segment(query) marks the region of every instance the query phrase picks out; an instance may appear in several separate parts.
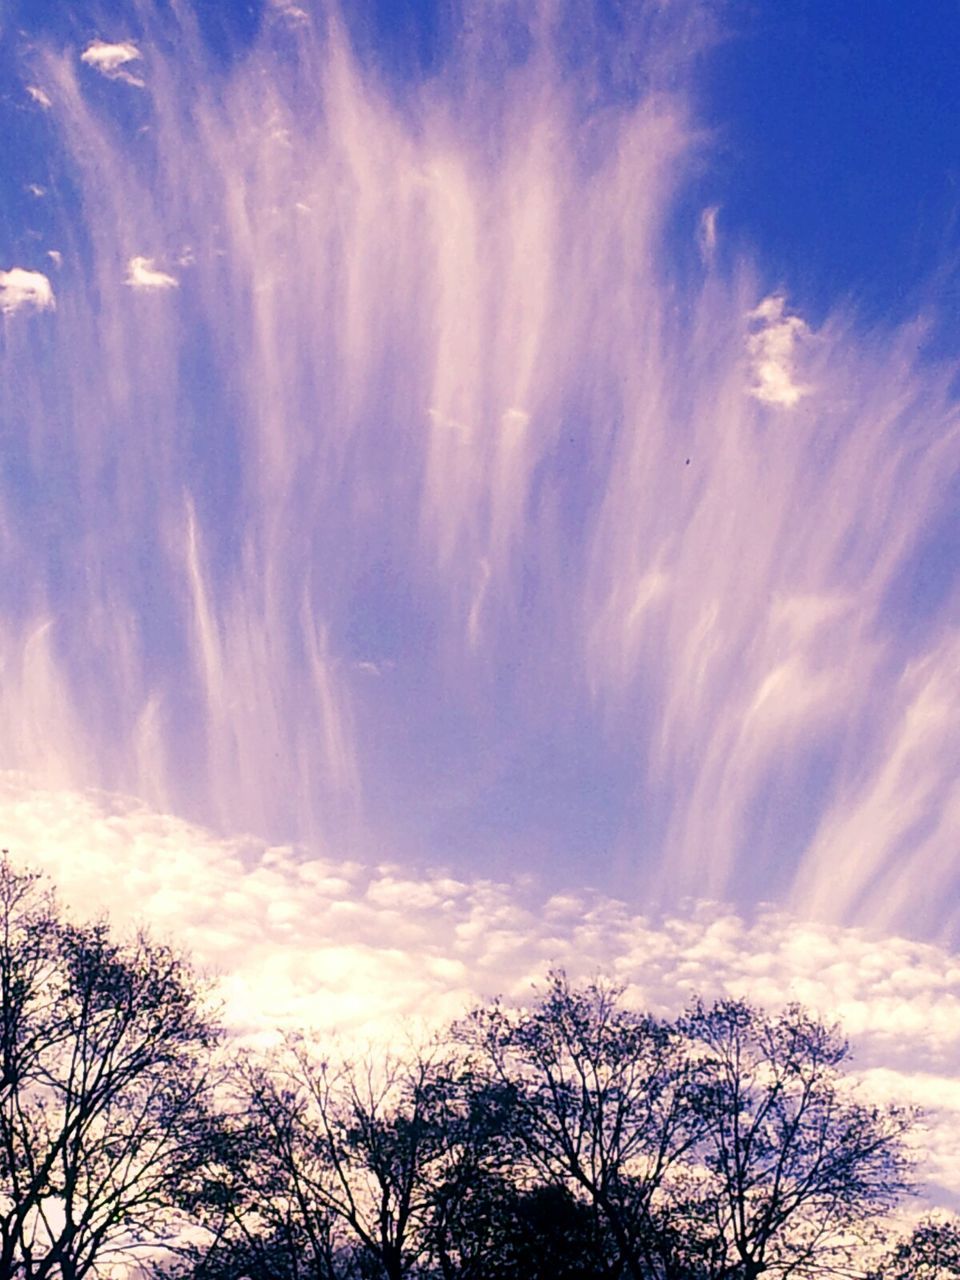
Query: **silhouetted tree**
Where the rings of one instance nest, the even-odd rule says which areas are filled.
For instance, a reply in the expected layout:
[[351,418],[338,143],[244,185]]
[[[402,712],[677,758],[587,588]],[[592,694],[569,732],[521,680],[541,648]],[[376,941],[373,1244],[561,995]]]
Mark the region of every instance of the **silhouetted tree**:
[[115,1257],[155,1248],[176,1231],[183,1218],[177,1206],[188,1196],[206,1157],[211,1125],[207,1068],[219,1032],[204,1012],[196,978],[184,959],[142,935],[127,944],[114,941],[105,922],[77,926],[63,918],[52,893],[38,876],[17,872],[4,857],[0,869],[0,1275],[25,1280],[77,1280]]
[[701,1138],[704,1124],[699,1108],[696,1081],[683,1038],[666,1022],[623,1008],[620,988],[596,983],[579,990],[572,988],[563,973],[554,973],[545,994],[532,1009],[511,1012],[498,1003],[475,1012],[462,1033],[485,1055],[491,1075],[513,1099],[509,1127],[517,1158],[546,1183],[584,1195],[601,1220],[617,1266],[637,1280],[664,1272],[663,1225],[671,1203],[671,1188],[683,1177],[685,1158]]
[[902,1139],[916,1117],[909,1109],[869,1105],[859,1101],[842,1071],[850,1050],[835,1028],[824,1026],[795,1005],[773,1018],[740,1001],[723,1001],[708,1009],[698,1004],[681,1022],[698,1075],[697,1106],[703,1128],[694,1154],[702,1161],[701,1188],[689,1200],[686,1214],[712,1276],[751,1280],[761,1276],[812,1277],[849,1267],[871,1226],[896,1203],[908,1187],[910,1170]]
[[928,1217],[919,1223],[909,1235],[900,1240],[883,1260],[879,1268],[871,1274],[870,1280],[958,1280],[960,1276],[960,1221],[955,1217]]
[[273,1274],[292,1278],[307,1274],[320,1280],[347,1274],[401,1280],[427,1266],[437,1190],[456,1159],[458,1088],[449,1064],[441,1055],[417,1054],[408,1059],[329,1065],[300,1038],[266,1064],[247,1063],[243,1070],[243,1104],[250,1157],[235,1185],[205,1271],[194,1273],[215,1275],[213,1255],[251,1258],[248,1271],[258,1258],[272,1258]]
[[488,1172],[482,1175],[455,1201],[452,1214],[442,1218],[442,1238],[434,1256],[442,1280],[600,1280],[620,1273],[608,1256],[606,1233],[589,1202],[575,1197],[564,1187],[548,1183],[524,1191],[509,1179]]
[[739,1001],[697,1006],[674,1025],[623,1008],[620,989],[597,984],[574,990],[562,974],[553,974],[547,991],[531,1009],[509,1012],[498,1003],[474,1013],[464,1034],[485,1056],[490,1076],[512,1101],[507,1129],[517,1156],[534,1177],[587,1198],[606,1227],[608,1256],[635,1280],[755,1280],[759,1275],[813,1277],[850,1263],[872,1227],[896,1202],[908,1186],[909,1170],[902,1139],[915,1118],[909,1110],[860,1103],[842,1072],[849,1048],[836,1032],[795,1007],[770,1018]]

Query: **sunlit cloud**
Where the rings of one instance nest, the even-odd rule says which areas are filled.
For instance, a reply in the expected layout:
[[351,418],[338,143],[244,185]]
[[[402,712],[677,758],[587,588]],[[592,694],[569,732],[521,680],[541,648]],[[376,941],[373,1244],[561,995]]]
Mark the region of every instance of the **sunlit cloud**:
[[797,384],[794,379],[794,362],[797,345],[810,331],[801,317],[787,314],[784,296],[773,294],[764,299],[747,316],[756,326],[747,341],[748,351],[751,357],[753,381],[751,392],[760,402],[790,408],[810,389]]
[[21,309],[46,310],[55,308],[55,297],[49,280],[43,273],[19,267],[15,267],[7,271],[0,270],[0,312],[11,314]]
[[798,1000],[828,1020],[838,1019],[854,1043],[856,1072],[877,1098],[920,1103],[928,1112],[930,1196],[941,1201],[960,1197],[960,1091],[955,1078],[960,1059],[960,967],[949,953],[899,937],[810,923],[768,908],[750,921],[718,903],[687,903],[683,911],[655,914],[587,890],[553,894],[530,877],[501,881],[442,870],[413,872],[391,863],[370,865],[248,839],[228,840],[120,796],[36,789],[21,776],[5,775],[0,782],[0,829],[14,859],[44,870],[59,884],[66,907],[85,917],[106,911],[121,931],[143,924],[188,950],[197,963],[214,975],[231,1029],[253,1044],[269,1044],[281,1029],[305,1030],[343,1046],[373,1044],[437,1028],[495,993],[522,1002],[556,965],[581,982],[601,974],[623,984],[630,1003],[673,1016],[695,997],[735,996],[773,1009]]
[[138,256],[134,256],[129,261],[127,270],[126,283],[132,287],[140,289],[157,289],[161,290],[178,287],[178,280],[170,274],[156,268],[153,258]]
[[41,86],[33,85],[26,85],[26,92],[29,96],[36,104],[45,109],[49,109],[52,105],[51,99]]
[[129,69],[129,64],[140,61],[142,56],[136,45],[131,42],[110,43],[98,39],[91,42],[81,55],[81,61],[109,79],[121,81],[135,87],[144,88],[144,81]]

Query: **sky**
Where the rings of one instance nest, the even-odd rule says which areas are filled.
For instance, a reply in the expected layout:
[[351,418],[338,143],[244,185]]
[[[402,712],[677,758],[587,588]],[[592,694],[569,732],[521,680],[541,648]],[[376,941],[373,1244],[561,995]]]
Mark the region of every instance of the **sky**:
[[240,1025],[312,1020],[356,1032],[389,1016],[455,1008],[469,993],[524,989],[549,963],[614,972],[644,998],[665,1005],[711,986],[770,1002],[798,996],[845,1021],[875,1087],[907,1089],[945,1109],[938,1184],[960,1194],[957,1002],[960,997],[960,569],[957,275],[960,120],[953,104],[960,11],[954,3],[709,0],[450,0],[81,2],[5,0],[0,16],[0,830],[13,854],[49,868],[70,900],[173,931],[222,974]]

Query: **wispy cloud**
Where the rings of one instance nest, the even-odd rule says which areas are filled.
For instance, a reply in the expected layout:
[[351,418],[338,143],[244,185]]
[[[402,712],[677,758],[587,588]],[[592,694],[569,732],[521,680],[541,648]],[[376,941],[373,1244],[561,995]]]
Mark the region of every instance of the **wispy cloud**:
[[0,313],[9,314],[22,309],[46,310],[55,308],[55,297],[49,280],[43,273],[19,267],[15,267],[7,271],[0,270]]
[[82,61],[109,79],[121,81],[135,87],[144,88],[144,81],[129,69],[130,64],[141,61],[141,54],[137,46],[132,42],[111,43],[96,39],[90,43],[80,56]]
[[[671,247],[699,234],[683,184],[706,142],[683,85],[689,42],[638,41],[636,92],[608,94],[593,74],[609,32],[584,28],[602,46],[573,71],[531,15],[526,59],[487,75],[502,11],[494,5],[429,82],[385,87],[337,26],[290,41],[274,28],[215,76],[190,22],[147,48],[152,75],[134,120],[68,56],[38,55],[36,75],[56,104],[51,165],[66,167],[41,205],[68,276],[54,326],[5,326],[0,385],[20,425],[1,484],[5,761],[56,780],[121,788],[219,828],[336,848],[361,862],[442,861],[459,868],[551,867],[564,883],[632,884],[668,902],[691,890],[741,902],[792,901],[807,911],[948,938],[960,925],[956,862],[947,852],[955,829],[957,557],[950,552],[960,447],[949,373],[918,357],[915,333],[866,331],[841,312],[818,317],[815,333],[779,293],[765,297],[744,263],[673,277]],[[721,224],[708,211],[698,229],[706,255]],[[655,71],[677,67],[668,91]]]
[[718,220],[720,211],[718,206],[708,206],[701,214],[698,232],[698,241],[704,262],[709,264],[712,260],[716,250],[718,231]]

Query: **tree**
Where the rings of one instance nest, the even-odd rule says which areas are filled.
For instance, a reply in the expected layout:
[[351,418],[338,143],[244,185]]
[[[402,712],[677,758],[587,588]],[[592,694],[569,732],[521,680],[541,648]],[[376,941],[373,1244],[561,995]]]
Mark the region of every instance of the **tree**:
[[504,1134],[534,1178],[586,1199],[604,1225],[609,1270],[640,1280],[753,1280],[762,1275],[802,1280],[852,1265],[872,1229],[908,1188],[910,1171],[903,1140],[915,1117],[909,1109],[876,1107],[860,1101],[843,1069],[850,1055],[845,1040],[796,1006],[772,1018],[737,1000],[696,1006],[672,1025],[622,1007],[622,990],[598,983],[574,990],[561,972],[532,1009],[508,1011],[498,1003],[475,1012],[462,1033],[485,1058],[490,1079],[503,1091]]
[[461,1032],[485,1057],[489,1070],[510,1099],[508,1128],[517,1160],[525,1161],[536,1178],[585,1198],[604,1225],[609,1266],[639,1280],[670,1273],[662,1247],[673,1210],[672,1193],[684,1176],[684,1160],[701,1138],[703,1125],[695,1090],[696,1081],[683,1038],[666,1022],[621,1007],[622,989],[597,982],[577,991],[560,972],[551,974],[548,989],[532,1009],[510,1012],[498,1003],[475,1012]]
[[[375,1066],[370,1061],[332,1065],[315,1054],[303,1038],[289,1040],[283,1052],[264,1064],[247,1061],[242,1069],[239,1108],[245,1118],[247,1160],[234,1182],[226,1213],[219,1213],[214,1248],[193,1274],[214,1276],[225,1258],[271,1259],[267,1274],[292,1278],[307,1274],[320,1280],[349,1275],[402,1280],[426,1264],[431,1248],[431,1224],[441,1185],[452,1186],[451,1167],[456,1157],[459,1090],[450,1061],[439,1053],[418,1053],[406,1061],[394,1058]],[[260,1275],[249,1262],[244,1265],[252,1278]]]
[[79,926],[64,919],[51,891],[38,876],[16,871],[5,857],[0,863],[0,1266],[0,1276],[39,1280],[52,1276],[78,1280],[118,1256],[157,1246],[175,1234],[183,1218],[177,1210],[202,1168],[211,1131],[209,1063],[220,1032],[204,1012],[198,980],[181,956],[141,934],[126,944],[114,941],[105,922]]
[[879,1269],[872,1273],[870,1280],[958,1280],[960,1276],[960,1221],[955,1217],[927,1217],[917,1224],[912,1233],[899,1241],[883,1261]]
[[524,1190],[508,1177],[483,1170],[434,1220],[438,1247],[431,1254],[443,1280],[596,1280],[615,1275],[607,1254],[605,1234],[589,1202],[558,1185],[542,1184]]
[[902,1140],[916,1118],[909,1109],[861,1103],[842,1071],[850,1050],[835,1028],[825,1026],[795,1005],[773,1018],[739,1001],[722,1001],[708,1009],[699,1004],[681,1021],[697,1071],[697,1104],[704,1127],[695,1153],[701,1164],[700,1190],[688,1201],[687,1215],[709,1276],[753,1280],[760,1275],[803,1278],[829,1274],[852,1264],[871,1226],[893,1207],[909,1185],[909,1165]]

